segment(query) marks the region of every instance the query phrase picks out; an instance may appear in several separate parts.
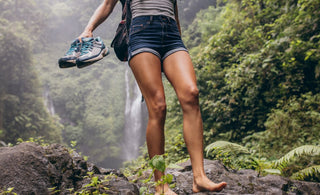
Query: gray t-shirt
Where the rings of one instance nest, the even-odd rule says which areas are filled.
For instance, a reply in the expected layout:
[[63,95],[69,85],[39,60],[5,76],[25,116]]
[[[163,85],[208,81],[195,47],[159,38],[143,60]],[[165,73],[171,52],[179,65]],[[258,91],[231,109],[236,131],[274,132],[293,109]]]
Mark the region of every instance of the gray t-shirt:
[[162,15],[170,17],[174,19],[175,19],[174,6],[176,0],[132,0],[131,5],[132,18],[134,18],[138,16],[155,15]]

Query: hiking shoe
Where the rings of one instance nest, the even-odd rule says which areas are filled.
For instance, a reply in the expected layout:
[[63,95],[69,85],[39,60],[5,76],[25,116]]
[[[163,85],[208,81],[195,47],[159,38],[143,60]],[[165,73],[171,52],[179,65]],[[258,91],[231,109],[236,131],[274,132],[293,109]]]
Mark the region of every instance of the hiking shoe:
[[63,57],[59,59],[58,63],[60,68],[67,68],[76,66],[76,61],[80,54],[80,51],[81,43],[77,38],[76,40],[72,42],[70,48]]
[[78,68],[82,68],[92,64],[100,60],[105,56],[109,54],[109,51],[107,47],[106,48],[100,37],[94,38],[90,37],[88,38],[82,38],[82,45],[80,51],[80,55],[76,61],[76,64]]

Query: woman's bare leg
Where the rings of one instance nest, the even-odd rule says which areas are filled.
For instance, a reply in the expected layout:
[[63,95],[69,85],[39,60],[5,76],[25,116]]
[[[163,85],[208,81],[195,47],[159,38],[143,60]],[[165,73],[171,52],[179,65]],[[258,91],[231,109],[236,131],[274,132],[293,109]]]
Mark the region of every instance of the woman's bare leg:
[[174,88],[176,92],[182,108],[183,112],[183,129],[184,137],[189,154],[191,160],[194,178],[193,185],[193,192],[208,191],[221,191],[226,185],[225,181],[217,184],[208,179],[204,171],[203,158],[203,127],[199,104],[199,97],[198,99],[199,92],[196,83],[196,77],[192,62],[188,53],[184,51],[179,51],[168,56],[165,60],[163,65],[164,71],[168,79]]
[[[148,109],[149,117],[146,134],[147,143],[148,151],[150,159],[156,155],[160,155],[164,154],[164,128],[166,113],[166,107],[164,91],[162,80],[161,69],[161,63],[158,57],[150,53],[142,53],[133,57],[130,61],[130,66],[132,70],[143,96],[145,99]],[[163,185],[156,187],[157,194],[176,194],[169,189],[168,185]],[[154,175],[156,181],[160,180],[164,173],[156,171]]]

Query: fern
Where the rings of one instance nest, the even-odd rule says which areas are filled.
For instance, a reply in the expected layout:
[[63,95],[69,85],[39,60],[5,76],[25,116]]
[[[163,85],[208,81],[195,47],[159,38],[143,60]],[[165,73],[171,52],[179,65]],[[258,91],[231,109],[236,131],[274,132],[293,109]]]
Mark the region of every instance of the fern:
[[210,144],[205,148],[206,153],[207,157],[211,151],[215,149],[220,149],[222,152],[227,153],[225,152],[242,153],[250,153],[248,149],[245,147],[235,143],[233,143],[226,141],[217,141]]
[[311,177],[317,175],[319,175],[320,173],[320,165],[314,165],[316,166],[312,166],[299,171],[299,172],[293,174],[290,178],[292,179],[303,180],[307,177]]
[[281,171],[277,169],[263,169],[262,171],[268,174],[279,175],[281,175]]
[[301,146],[292,150],[286,154],[281,158],[275,162],[275,167],[280,169],[281,170],[286,167],[288,163],[292,161],[295,157],[300,157],[306,155],[319,155],[320,153],[320,146],[308,145],[303,145],[305,146]]

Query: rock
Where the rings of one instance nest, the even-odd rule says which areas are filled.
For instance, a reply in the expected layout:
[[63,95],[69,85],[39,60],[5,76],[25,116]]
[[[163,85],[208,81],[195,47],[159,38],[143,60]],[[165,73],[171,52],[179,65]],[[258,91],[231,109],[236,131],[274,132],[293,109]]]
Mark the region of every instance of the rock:
[[[60,145],[56,144],[44,147],[31,143],[23,143],[13,147],[0,147],[0,191],[13,186],[13,192],[24,195],[69,194],[76,191],[85,189],[88,191],[93,191],[98,190],[102,193],[103,189],[108,194],[119,194],[124,195],[139,194],[138,188],[134,184],[130,183],[126,177],[117,170],[107,169],[100,168],[92,164],[87,162],[76,153],[70,154],[68,149]],[[103,181],[101,188],[96,186],[81,188],[92,182],[93,177],[100,178],[99,182]],[[88,172],[92,172],[92,178],[86,176]]]
[[14,187],[14,192],[21,194],[49,194],[48,188],[51,188],[50,181],[50,171],[54,168],[45,157],[45,153],[44,149],[35,145],[30,143],[25,143],[27,144],[22,144],[16,147],[6,147],[0,148],[0,184],[1,188],[6,187]]
[[[63,195],[70,194],[84,190],[90,194],[96,191],[100,194],[121,195],[134,195],[139,194],[138,186],[146,186],[140,182],[151,174],[150,170],[144,172],[140,178],[133,176],[131,180],[137,180],[137,183],[132,183],[118,170],[101,168],[87,162],[75,152],[72,152],[63,146],[56,144],[44,147],[31,143],[23,143],[14,147],[0,147],[0,191],[10,187],[14,187],[13,191],[20,195],[34,195],[59,194]],[[297,181],[282,177],[273,175],[261,176],[256,172],[252,170],[243,170],[239,171],[229,170],[221,163],[217,161],[204,160],[205,170],[209,178],[216,182],[226,181],[228,185],[222,192],[216,193],[203,192],[196,195],[217,194],[217,195],[228,194],[276,194],[286,194],[290,195],[299,194],[318,195],[320,191],[320,183]],[[192,194],[192,170],[190,161],[180,164],[183,169],[169,169],[166,171],[174,176],[173,181],[176,187],[172,189],[177,193],[182,195],[187,194]],[[150,186],[151,192],[153,188]]]
[[[274,175],[269,175],[260,177],[258,173],[252,170],[241,170],[239,171],[229,170],[221,163],[217,161],[204,160],[204,165],[206,173],[210,179],[217,183],[224,181],[228,183],[227,187],[222,191],[218,193],[197,193],[197,195],[206,194],[253,194],[257,195],[274,194],[274,195],[281,194],[297,194],[320,195],[320,183],[298,181]],[[192,170],[190,161],[188,161],[179,165],[184,168],[180,170],[168,170],[167,172],[173,175],[176,183],[176,188],[173,189],[176,193],[181,194],[192,194]]]

